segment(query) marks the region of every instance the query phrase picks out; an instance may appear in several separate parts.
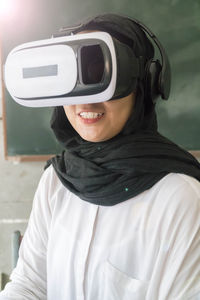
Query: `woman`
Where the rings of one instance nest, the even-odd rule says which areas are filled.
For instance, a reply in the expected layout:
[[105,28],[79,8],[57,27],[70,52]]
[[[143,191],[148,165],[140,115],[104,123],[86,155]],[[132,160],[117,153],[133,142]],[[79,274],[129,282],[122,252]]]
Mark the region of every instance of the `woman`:
[[[62,154],[51,160],[42,177],[37,190],[27,230],[22,242],[18,264],[11,276],[11,281],[0,295],[0,300],[23,299],[73,300],[78,299],[99,300],[162,299],[199,299],[200,295],[200,182],[200,165],[191,155],[160,135],[157,130],[155,105],[149,101],[145,88],[144,78],[141,78],[129,94],[106,102],[58,107],[54,111],[51,125],[57,138],[65,148]],[[147,61],[153,57],[154,53],[153,47],[141,29],[129,19],[114,15],[104,15],[88,21],[75,32],[86,30],[101,30],[106,31],[123,43],[128,44],[137,56],[143,55]]]

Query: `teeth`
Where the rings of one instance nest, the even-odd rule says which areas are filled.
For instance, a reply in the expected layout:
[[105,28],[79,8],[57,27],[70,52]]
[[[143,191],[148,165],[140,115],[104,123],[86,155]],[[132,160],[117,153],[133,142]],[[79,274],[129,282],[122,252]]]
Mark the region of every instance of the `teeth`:
[[94,119],[99,117],[103,115],[103,113],[88,112],[81,112],[80,115],[82,118],[87,119]]

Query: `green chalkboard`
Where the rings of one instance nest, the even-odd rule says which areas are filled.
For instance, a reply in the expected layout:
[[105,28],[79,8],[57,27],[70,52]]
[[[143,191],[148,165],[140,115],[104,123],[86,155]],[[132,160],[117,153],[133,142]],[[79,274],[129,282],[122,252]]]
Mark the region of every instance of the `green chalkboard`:
[[23,107],[14,102],[8,92],[6,91],[6,110],[7,132],[8,156],[25,155],[49,155],[54,154],[62,150],[54,137],[53,133],[50,129],[50,125],[49,125],[52,112],[52,108],[42,108],[38,109]]
[[[12,48],[21,43],[41,39],[48,38],[62,27],[76,23],[81,19],[100,13],[111,12],[124,14],[140,20],[148,26],[157,36],[165,47],[170,59],[172,70],[172,86],[170,98],[168,102],[160,101],[157,106],[159,129],[161,133],[180,145],[189,150],[200,150],[200,36],[200,0],[187,1],[175,0],[115,0],[100,0],[28,0],[19,0],[15,2],[16,7],[11,16],[1,20],[1,27],[2,45],[4,53],[4,61],[8,53]],[[5,96],[6,110],[7,140],[7,147],[8,155],[12,156],[19,155],[33,155],[54,154],[61,150],[52,133],[49,125],[52,109],[46,108],[38,109],[25,108],[16,104],[6,92]]]

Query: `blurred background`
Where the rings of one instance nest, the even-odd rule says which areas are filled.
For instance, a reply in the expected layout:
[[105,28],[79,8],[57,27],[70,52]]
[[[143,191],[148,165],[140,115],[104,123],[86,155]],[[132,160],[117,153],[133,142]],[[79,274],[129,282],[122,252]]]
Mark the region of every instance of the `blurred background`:
[[[97,14],[109,12],[118,13],[136,18],[148,26],[160,40],[167,52],[171,63],[172,73],[172,87],[169,102],[160,101],[157,106],[159,127],[161,133],[188,150],[193,150],[198,158],[200,147],[199,129],[200,125],[200,31],[200,0],[191,1],[171,0],[112,0],[108,1],[100,0],[0,0],[0,29],[1,69],[3,69],[6,58],[12,48],[23,43],[36,40],[49,38],[63,26],[73,25],[88,17]],[[49,127],[49,123],[52,111],[50,108],[36,109],[21,107],[13,101],[1,83],[0,90],[0,199],[0,272],[9,275],[12,269],[11,248],[12,233],[18,229],[23,234],[27,224],[32,204],[33,196],[44,167],[46,159],[51,155],[57,153],[61,150],[54,137]]]

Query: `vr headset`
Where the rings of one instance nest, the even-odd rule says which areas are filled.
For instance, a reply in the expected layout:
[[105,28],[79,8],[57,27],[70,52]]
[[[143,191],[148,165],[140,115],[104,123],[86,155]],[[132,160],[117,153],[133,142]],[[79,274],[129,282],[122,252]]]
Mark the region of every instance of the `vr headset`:
[[[13,49],[8,56],[5,65],[5,83],[8,90],[13,99],[19,104],[30,107],[45,107],[104,102],[113,99],[118,99],[127,96],[136,88],[137,80],[147,77],[144,73],[144,59],[141,57],[136,57],[130,47],[114,38],[108,32],[99,31],[59,37],[23,44]],[[157,60],[151,62],[148,70],[150,79],[149,87],[152,91],[150,96],[153,102],[161,93],[162,99],[167,99],[169,95],[169,79],[166,90],[166,74],[169,73],[169,63],[163,48],[157,44],[160,50],[162,59],[162,64]],[[160,86],[154,81],[159,81],[159,76],[161,77],[160,82]],[[152,35],[154,42],[156,38]],[[164,84],[162,88],[162,81]]]
[[24,44],[17,47],[8,55],[5,67],[5,81],[7,89],[15,101],[22,105],[33,107],[53,106],[66,105],[89,103],[106,101],[114,97],[119,97],[132,87],[134,82],[139,75],[139,59],[135,57],[133,51],[126,45],[114,39],[107,32],[93,32],[48,39]]

